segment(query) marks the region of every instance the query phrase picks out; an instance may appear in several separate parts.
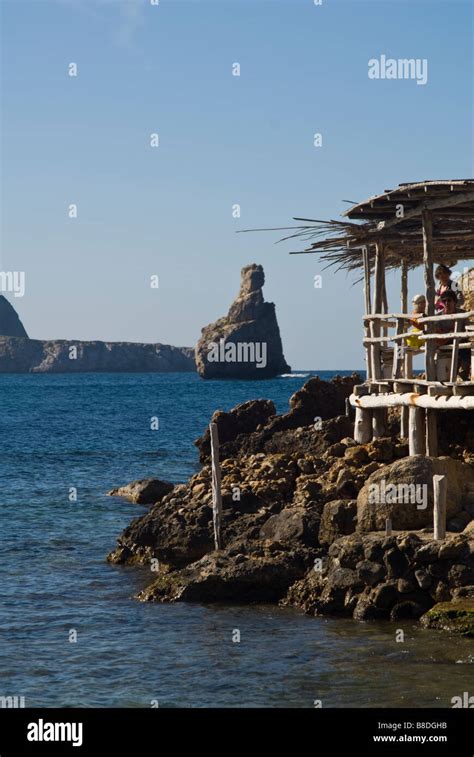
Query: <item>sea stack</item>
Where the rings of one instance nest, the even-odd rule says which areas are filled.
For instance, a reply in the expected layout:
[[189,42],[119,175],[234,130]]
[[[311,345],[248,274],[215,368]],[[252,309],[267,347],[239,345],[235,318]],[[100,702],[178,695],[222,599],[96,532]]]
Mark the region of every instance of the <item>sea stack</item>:
[[27,333],[18,315],[13,307],[7,299],[2,295],[0,295],[0,336],[23,337],[28,338]]
[[242,268],[240,290],[237,297],[231,305],[226,316],[203,328],[195,353],[197,370],[200,376],[207,379],[267,379],[292,370],[284,358],[280,333],[275,311],[275,305],[264,301],[262,290],[265,279],[263,267],[254,263]]

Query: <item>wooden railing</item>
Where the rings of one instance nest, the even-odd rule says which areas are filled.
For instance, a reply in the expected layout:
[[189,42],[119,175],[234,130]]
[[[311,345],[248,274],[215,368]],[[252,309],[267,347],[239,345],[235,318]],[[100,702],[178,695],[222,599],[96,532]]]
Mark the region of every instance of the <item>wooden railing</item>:
[[[408,348],[403,343],[415,336],[428,343],[432,340],[438,340],[453,339],[453,344],[448,346],[451,351],[450,381],[454,382],[456,378],[459,348],[467,347],[474,351],[474,331],[465,329],[461,331],[462,322],[474,318],[474,311],[453,314],[429,316],[417,318],[412,314],[367,314],[363,316],[365,336],[363,342],[366,348],[367,376],[369,380],[376,381],[383,379],[383,355],[381,346],[393,344],[393,357],[392,378],[411,378],[411,370],[410,366],[413,354],[423,351],[423,347],[417,350]],[[432,325],[452,320],[455,324],[455,330],[447,333],[430,333],[407,331],[406,324],[416,322],[417,327],[427,324],[430,331]],[[385,336],[374,336],[376,329],[380,334],[380,324],[384,327]],[[396,334],[388,335],[388,329],[396,327]],[[467,343],[462,343],[463,338]],[[378,329],[374,328],[377,323]]]

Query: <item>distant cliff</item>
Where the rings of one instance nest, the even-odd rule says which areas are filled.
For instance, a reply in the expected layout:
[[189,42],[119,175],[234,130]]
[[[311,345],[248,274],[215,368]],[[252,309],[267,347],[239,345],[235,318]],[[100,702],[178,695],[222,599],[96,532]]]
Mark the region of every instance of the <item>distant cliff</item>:
[[196,370],[193,349],[185,347],[176,347],[159,343],[151,344],[124,342],[76,341],[63,340],[45,341],[18,337],[0,336],[0,373],[69,373],[92,372],[191,372]]
[[0,335],[16,337],[23,337],[27,338],[27,333],[18,315],[13,307],[7,299],[2,295],[0,295]]

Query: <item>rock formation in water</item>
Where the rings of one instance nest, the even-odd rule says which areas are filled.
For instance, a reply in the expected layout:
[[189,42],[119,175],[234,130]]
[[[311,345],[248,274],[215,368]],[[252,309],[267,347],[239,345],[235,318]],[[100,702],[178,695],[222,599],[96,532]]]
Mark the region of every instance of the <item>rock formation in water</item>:
[[120,342],[54,340],[48,341],[0,336],[0,373],[69,373],[92,372],[188,372],[195,371],[194,349],[185,347],[175,347],[170,345]]
[[262,290],[265,278],[262,265],[252,264],[242,268],[240,290],[238,296],[231,305],[227,315],[202,329],[201,337],[196,347],[196,364],[198,372],[203,378],[234,379],[261,379],[273,377],[291,370],[284,358],[279,328],[275,312],[275,305],[264,301]]
[[[154,579],[137,594],[139,600],[163,602],[276,602],[297,607],[310,614],[347,616],[359,620],[422,619],[422,624],[474,636],[474,430],[466,411],[451,411],[440,419],[440,458],[409,457],[407,440],[395,436],[400,422],[394,417],[390,420],[388,436],[360,446],[353,440],[353,422],[344,414],[346,398],[360,378],[356,375],[327,382],[312,379],[290,399],[290,412],[278,417],[270,400],[257,400],[244,403],[228,412],[216,411],[213,417],[219,432],[223,514],[223,550],[214,551],[211,473],[208,431],[197,441],[202,467],[186,484],[179,484],[126,528],[109,560],[115,564],[148,565],[155,557],[161,566]],[[433,539],[433,473],[441,473],[448,478],[447,535],[443,543]],[[325,416],[317,425],[313,420],[329,405],[334,417]],[[386,537],[385,518],[392,518],[393,533]],[[375,506],[371,491],[381,492],[381,502]],[[397,489],[395,499],[384,496],[389,487]],[[405,500],[401,490],[411,493]]]
[[0,336],[22,337],[27,338],[28,336],[26,331],[19,317],[11,303],[2,295],[0,295]]

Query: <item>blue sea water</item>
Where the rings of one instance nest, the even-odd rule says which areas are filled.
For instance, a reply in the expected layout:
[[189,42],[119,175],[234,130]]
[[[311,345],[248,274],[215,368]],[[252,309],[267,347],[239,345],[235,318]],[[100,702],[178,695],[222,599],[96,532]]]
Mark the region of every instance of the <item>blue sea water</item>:
[[[108,565],[105,559],[123,528],[144,509],[105,494],[108,490],[136,478],[155,476],[182,483],[199,467],[193,440],[201,434],[215,408],[227,409],[246,400],[261,397],[273,399],[279,412],[287,410],[289,396],[307,380],[308,371],[263,382],[203,381],[193,374],[0,375],[0,456],[0,696],[25,696],[26,706],[112,706],[149,707],[154,699],[163,707],[256,707],[313,707],[315,699],[327,706],[448,706],[452,697],[469,690],[474,655],[467,640],[419,629],[414,623],[399,623],[405,634],[405,642],[395,642],[395,627],[387,623],[360,624],[350,620],[307,617],[298,611],[268,606],[251,607],[141,604],[131,596],[151,579],[148,570]],[[241,643],[232,642],[234,628],[240,630]],[[159,430],[150,429],[153,417],[159,419]],[[71,490],[77,490],[77,501],[70,501]],[[319,372],[323,379],[334,374]]]

